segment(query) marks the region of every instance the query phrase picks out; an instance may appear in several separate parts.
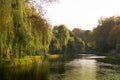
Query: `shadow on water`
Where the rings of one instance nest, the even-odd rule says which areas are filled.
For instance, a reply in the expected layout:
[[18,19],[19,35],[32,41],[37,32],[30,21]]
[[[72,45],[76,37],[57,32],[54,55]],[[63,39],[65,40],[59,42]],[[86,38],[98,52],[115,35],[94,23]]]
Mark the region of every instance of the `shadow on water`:
[[0,80],[48,80],[49,67],[48,69],[49,65],[48,61],[44,61],[44,63],[41,61],[33,65],[28,65],[16,68],[1,68],[0,71]]
[[0,80],[120,80],[120,67],[119,65],[115,65],[103,63],[97,61],[96,58],[104,58],[104,56],[99,56],[93,55],[87,54],[89,55],[78,55],[75,59],[67,60],[58,59],[52,60],[46,59],[42,61],[38,61],[38,62],[32,65],[27,65],[23,67],[13,68],[4,68],[0,69]]

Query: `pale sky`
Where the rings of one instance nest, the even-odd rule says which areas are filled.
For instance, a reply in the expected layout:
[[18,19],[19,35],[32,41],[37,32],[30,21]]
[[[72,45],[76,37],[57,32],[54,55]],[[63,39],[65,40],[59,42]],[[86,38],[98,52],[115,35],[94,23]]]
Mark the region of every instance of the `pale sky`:
[[64,24],[71,30],[76,27],[79,28],[86,30],[91,30],[95,27],[96,27],[98,23],[98,20],[101,16],[105,17],[109,17],[115,15],[115,14],[120,12],[120,0],[59,0],[59,3],[53,3],[49,5],[44,7],[45,10],[46,8],[46,15],[44,15],[48,17],[50,21],[53,26],[56,25]]

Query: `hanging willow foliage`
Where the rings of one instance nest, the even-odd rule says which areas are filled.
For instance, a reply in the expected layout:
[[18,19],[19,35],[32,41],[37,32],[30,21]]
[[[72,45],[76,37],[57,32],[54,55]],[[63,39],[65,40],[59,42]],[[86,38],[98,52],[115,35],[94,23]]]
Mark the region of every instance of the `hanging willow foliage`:
[[68,54],[72,55],[71,54],[79,53],[84,47],[84,42],[79,38],[75,36],[72,32],[67,29],[65,25],[61,25],[59,26],[55,26],[53,29],[53,37],[50,45],[50,49],[49,52],[52,53],[57,53]]
[[0,57],[4,59],[12,59],[18,57],[18,58],[21,57],[28,55],[35,55],[42,52],[47,53],[51,39],[51,30],[48,24],[44,19],[37,14],[35,10],[34,11],[30,16],[27,12],[27,9],[24,3],[24,0],[1,0],[0,3]]
[[13,52],[12,53],[14,54],[11,54],[17,57],[21,57],[25,55],[24,54],[26,47],[28,47],[28,45],[30,42],[30,40],[29,40],[31,36],[30,32],[31,28],[30,30],[30,24],[29,26],[28,22],[26,18],[25,9],[24,1],[22,0],[13,0],[12,3],[12,9],[14,25],[13,28],[14,26],[14,34],[15,36],[13,44]]
[[68,43],[69,37],[70,39],[69,31],[66,27],[65,25],[61,25],[59,26],[55,26],[53,29],[53,37],[50,47],[50,53],[66,53],[66,48]]
[[12,51],[12,43],[14,38],[13,25],[13,20],[12,17],[13,19],[12,15],[11,10],[12,12],[11,6],[10,2],[11,4],[11,0],[0,0],[0,53],[1,57],[5,58],[9,58],[11,56],[9,56]]
[[[53,53],[56,51],[59,53],[64,53],[68,52],[70,48],[68,47],[70,46],[74,47],[75,45],[80,47],[76,49],[82,48],[81,47],[82,45],[82,41],[79,40],[79,39],[72,36],[71,35],[69,31],[64,25],[60,25],[60,26],[54,28],[53,31],[51,29],[49,25],[46,20],[41,17],[39,13],[36,12],[35,8],[28,6],[25,5],[25,2],[29,0],[0,0],[0,59],[9,59],[20,58],[29,55],[44,55],[49,52]],[[52,38],[52,42],[51,40]],[[76,40],[76,44],[75,42]]]
[[35,47],[37,52],[47,53],[48,49],[49,49],[49,45],[51,41],[51,34],[52,34],[51,30],[49,26],[44,19],[43,19],[37,14],[32,14],[34,15],[30,15],[29,18],[31,20],[32,26],[32,33],[34,37],[34,42],[33,43],[35,44],[34,49]]

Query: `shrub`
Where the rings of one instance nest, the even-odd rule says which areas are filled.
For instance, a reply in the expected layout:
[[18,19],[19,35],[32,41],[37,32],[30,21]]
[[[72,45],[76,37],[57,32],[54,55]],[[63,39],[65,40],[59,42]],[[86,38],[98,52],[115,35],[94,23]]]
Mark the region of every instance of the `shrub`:
[[116,46],[116,50],[119,54],[120,52],[120,44],[117,44]]

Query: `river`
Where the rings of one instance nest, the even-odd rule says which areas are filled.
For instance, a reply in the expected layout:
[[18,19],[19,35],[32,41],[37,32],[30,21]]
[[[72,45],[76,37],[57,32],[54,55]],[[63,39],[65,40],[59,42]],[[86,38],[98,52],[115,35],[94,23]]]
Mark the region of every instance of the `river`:
[[0,69],[0,80],[120,80],[120,67],[119,65],[115,65],[99,62],[96,60],[99,58],[103,58],[106,56],[98,56],[89,54],[83,55],[81,54],[76,57],[76,58],[68,60],[61,60],[63,59],[55,60],[50,60],[46,59],[42,61],[38,61],[38,62],[32,65],[27,66],[27,65],[23,67],[13,68],[4,68]]

